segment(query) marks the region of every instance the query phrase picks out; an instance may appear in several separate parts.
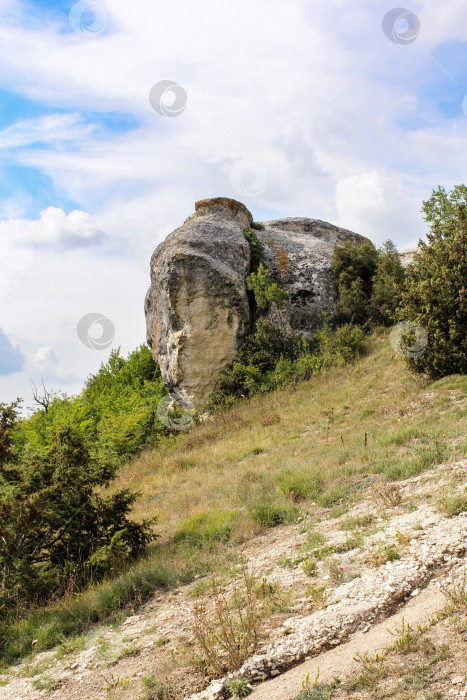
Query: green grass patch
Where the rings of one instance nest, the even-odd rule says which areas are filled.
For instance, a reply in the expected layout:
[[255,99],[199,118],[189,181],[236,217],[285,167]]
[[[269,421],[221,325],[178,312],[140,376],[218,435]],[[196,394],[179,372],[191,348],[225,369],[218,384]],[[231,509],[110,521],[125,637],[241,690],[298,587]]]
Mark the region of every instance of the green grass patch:
[[324,480],[324,476],[320,471],[297,469],[281,469],[278,473],[276,479],[283,494],[287,496],[291,496],[294,500],[303,500],[307,499],[314,500],[318,499],[323,490]]
[[283,502],[279,500],[270,500],[264,497],[252,502],[248,507],[248,512],[253,521],[268,527],[274,527],[283,523],[291,523],[296,521],[300,513],[299,508],[293,504]]
[[215,542],[224,542],[229,540],[232,531],[238,522],[238,512],[219,509],[215,509],[197,514],[182,521],[176,533],[175,538],[178,541],[184,540],[189,542],[196,547],[200,547],[205,544],[209,545]]
[[467,491],[465,490],[461,492],[454,488],[446,490],[440,497],[437,502],[438,507],[440,511],[449,517],[453,517],[467,511]]

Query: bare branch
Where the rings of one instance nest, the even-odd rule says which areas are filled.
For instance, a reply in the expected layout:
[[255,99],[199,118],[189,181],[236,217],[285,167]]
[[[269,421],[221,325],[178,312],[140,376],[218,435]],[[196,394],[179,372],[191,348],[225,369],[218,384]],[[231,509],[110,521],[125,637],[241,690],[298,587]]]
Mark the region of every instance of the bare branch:
[[42,378],[43,395],[41,396],[39,395],[38,390],[34,382],[31,379],[33,398],[36,403],[40,405],[44,408],[45,413],[47,412],[50,404],[50,399],[51,397],[50,392],[47,391],[43,380]]

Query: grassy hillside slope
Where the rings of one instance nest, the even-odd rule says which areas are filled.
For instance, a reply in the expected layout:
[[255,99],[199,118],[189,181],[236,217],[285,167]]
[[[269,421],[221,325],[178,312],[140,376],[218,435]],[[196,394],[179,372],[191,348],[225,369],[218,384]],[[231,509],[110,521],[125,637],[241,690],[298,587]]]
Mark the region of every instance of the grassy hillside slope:
[[0,652],[5,664],[33,651],[45,650],[83,633],[91,624],[99,621],[114,625],[157,589],[170,588],[191,581],[198,575],[221,569],[227,577],[245,542],[280,523],[309,522],[341,515],[375,485],[410,478],[437,464],[453,462],[467,455],[467,376],[452,376],[433,383],[412,375],[392,349],[386,333],[368,339],[368,354],[350,366],[332,369],[280,391],[246,401],[209,419],[154,450],[148,449],[121,469],[114,488],[127,487],[141,492],[134,509],[134,518],[159,516],[158,537],[146,558],[129,569],[114,573],[114,577],[76,596],[72,590],[66,600],[32,613],[27,619],[11,624],[0,636]]
[[467,391],[467,376],[454,376],[435,382],[428,382],[409,373],[402,360],[392,349],[387,334],[370,338],[368,355],[354,364],[340,369],[335,368],[279,392],[250,400],[197,426],[171,446],[142,454],[122,470],[116,484],[140,491],[141,495],[135,506],[135,517],[147,517],[159,511],[163,539],[199,534],[209,519],[213,535],[240,539],[259,524],[293,520],[302,512],[321,513],[326,508],[337,508],[357,497],[360,489],[374,480],[391,481],[410,477],[435,464],[457,459],[467,453],[467,417],[462,399]]

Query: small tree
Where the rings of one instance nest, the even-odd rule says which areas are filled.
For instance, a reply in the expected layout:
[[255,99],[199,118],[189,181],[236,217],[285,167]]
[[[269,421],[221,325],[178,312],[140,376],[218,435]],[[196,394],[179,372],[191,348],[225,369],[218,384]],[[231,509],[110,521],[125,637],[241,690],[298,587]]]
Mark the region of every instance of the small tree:
[[98,578],[124,559],[141,553],[153,537],[151,530],[153,521],[135,522],[128,517],[136,495],[124,489],[106,497],[102,492],[115,476],[115,468],[92,459],[82,438],[68,425],[58,430],[51,448],[34,454],[26,454],[13,469],[3,464],[0,473],[0,609],[26,600],[45,601],[53,594],[64,590],[71,579],[78,588],[92,578]]
[[342,244],[336,245],[333,252],[332,269],[338,292],[340,317],[342,321],[360,324],[364,323],[371,317],[371,298],[373,287],[373,279],[377,269],[378,259],[378,252],[371,241],[365,241],[360,244],[354,245],[351,241],[347,241]]
[[427,200],[423,202],[422,209],[425,215],[425,219],[430,226],[431,232],[435,233],[436,227],[441,227],[445,232],[452,226],[456,227],[458,223],[458,212],[459,206],[464,207],[467,205],[467,186],[463,184],[455,186],[449,193],[445,188],[440,186],[435,190],[433,190],[431,197]]
[[399,319],[414,322],[425,330],[428,336],[427,346],[419,356],[406,359],[415,372],[427,372],[433,379],[454,373],[467,373],[467,224],[466,205],[459,205],[454,218],[452,211],[461,194],[467,192],[467,188],[463,185],[456,188],[448,195],[443,188],[438,188],[424,205],[427,220],[431,225],[431,231],[427,234],[428,244],[420,240],[414,262],[410,267],[398,313]]
[[395,318],[395,314],[400,302],[403,286],[406,274],[396,247],[391,240],[387,240],[382,247],[378,249],[378,257],[376,271],[373,280],[373,287],[371,299],[372,305],[371,313],[374,319],[388,325],[393,322]]

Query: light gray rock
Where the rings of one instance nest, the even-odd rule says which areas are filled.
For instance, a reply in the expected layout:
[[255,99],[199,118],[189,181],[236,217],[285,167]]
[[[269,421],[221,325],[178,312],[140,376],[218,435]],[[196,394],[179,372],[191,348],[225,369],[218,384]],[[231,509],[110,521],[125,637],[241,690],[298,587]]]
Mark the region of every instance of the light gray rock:
[[265,248],[264,261],[270,272],[290,294],[289,299],[285,306],[285,313],[288,323],[292,329],[309,337],[320,327],[325,314],[334,315],[337,311],[338,299],[331,269],[332,256],[335,245],[347,241],[357,244],[366,240],[363,236],[316,219],[300,217],[293,217],[263,222],[264,230],[256,232]]
[[[147,341],[160,365],[162,376],[172,395],[184,404],[201,403],[207,399],[219,374],[230,366],[254,320],[251,317],[245,280],[250,270],[250,249],[242,231],[252,223],[252,216],[243,204],[226,198],[197,201],[194,214],[156,249],[151,260],[151,285],[146,297]],[[296,331],[310,337],[320,325],[325,314],[334,314],[337,310],[337,296],[331,272],[332,253],[336,243],[347,241],[357,243],[365,240],[362,236],[319,220],[306,218],[287,218],[265,222],[262,230],[256,232],[265,248],[264,261],[270,272],[291,294],[284,310],[284,322]]]
[[414,261],[414,256],[418,249],[417,247],[403,249],[399,251],[399,255],[401,262],[402,266],[406,268]]
[[151,285],[146,297],[145,307],[147,328],[147,340],[160,366],[164,382],[173,395],[184,404],[206,400],[214,385],[217,376],[231,364],[250,326],[250,317],[246,285],[246,279],[250,264],[250,249],[242,230],[252,222],[252,216],[245,206],[233,200],[219,198],[197,202],[195,214],[158,246],[151,259]]

